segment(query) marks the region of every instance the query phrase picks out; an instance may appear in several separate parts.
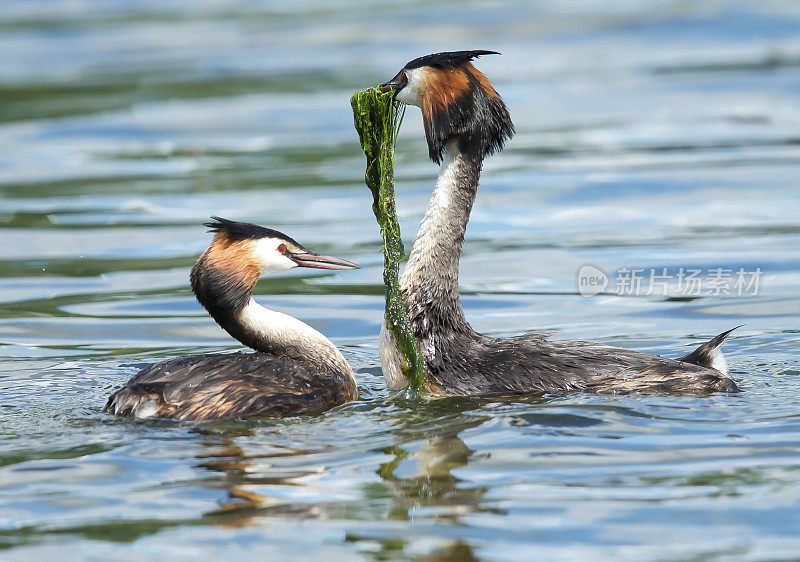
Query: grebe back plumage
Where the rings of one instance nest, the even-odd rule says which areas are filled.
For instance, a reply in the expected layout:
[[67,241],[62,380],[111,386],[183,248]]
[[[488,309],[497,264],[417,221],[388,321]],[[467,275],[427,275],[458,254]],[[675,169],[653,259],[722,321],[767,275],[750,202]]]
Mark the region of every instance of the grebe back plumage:
[[[475,332],[465,318],[458,293],[458,269],[465,232],[477,190],[484,157],[498,151],[515,132],[508,110],[491,83],[470,62],[480,55],[498,54],[492,51],[458,51],[432,54],[408,62],[393,79],[381,86],[382,91],[397,90],[396,100],[421,108],[430,158],[441,166],[434,191],[400,280],[401,288],[429,373],[429,386],[433,394],[483,396],[510,394],[543,394],[584,390],[604,393],[737,391],[735,383],[729,378],[719,348],[729,330],[679,360],[583,341],[551,341],[537,333],[504,339],[494,338]],[[388,387],[397,389],[408,384],[400,368],[400,358],[393,336],[384,326],[381,331],[380,359]]]
[[277,231],[256,225],[212,217],[214,221],[206,224],[214,234],[212,242],[195,264],[190,275],[191,287],[196,297],[221,327],[257,353],[206,354],[181,357],[161,362],[144,369],[110,397],[103,411],[115,414],[188,420],[226,419],[253,416],[277,416],[324,410],[357,398],[356,383],[352,369],[336,346],[314,328],[288,315],[266,309],[252,300],[251,295],[260,275],[276,273],[298,267],[329,269],[354,269],[359,267],[348,261],[311,252],[293,239]]

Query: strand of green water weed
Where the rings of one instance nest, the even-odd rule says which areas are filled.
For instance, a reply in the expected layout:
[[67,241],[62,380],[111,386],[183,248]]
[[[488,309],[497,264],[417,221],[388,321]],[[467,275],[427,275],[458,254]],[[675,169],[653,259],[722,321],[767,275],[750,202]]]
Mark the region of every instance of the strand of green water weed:
[[403,254],[399,223],[396,214],[393,171],[395,143],[404,111],[394,99],[394,92],[381,93],[377,87],[354,93],[351,99],[355,125],[367,161],[365,181],[373,196],[373,210],[380,228],[383,241],[384,263],[384,282],[386,289],[385,317],[387,328],[393,333],[401,354],[401,369],[409,381],[409,388],[413,390],[425,390],[426,373],[423,355],[414,334],[399,287],[399,264]]

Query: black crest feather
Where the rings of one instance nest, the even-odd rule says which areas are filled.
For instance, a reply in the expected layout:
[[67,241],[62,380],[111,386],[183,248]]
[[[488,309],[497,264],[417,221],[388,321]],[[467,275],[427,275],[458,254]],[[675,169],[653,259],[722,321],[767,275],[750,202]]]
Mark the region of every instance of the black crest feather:
[[209,228],[209,232],[218,233],[223,233],[232,240],[239,241],[237,240],[268,238],[277,238],[288,241],[299,247],[304,247],[290,237],[276,230],[254,224],[234,221],[216,216],[211,216],[212,222],[202,223]]
[[499,52],[486,50],[466,50],[460,51],[441,52],[427,55],[414,59],[406,64],[405,68],[412,69],[426,66],[430,66],[436,68],[448,68],[460,65],[466,62],[469,62],[481,56],[495,54],[500,54]]

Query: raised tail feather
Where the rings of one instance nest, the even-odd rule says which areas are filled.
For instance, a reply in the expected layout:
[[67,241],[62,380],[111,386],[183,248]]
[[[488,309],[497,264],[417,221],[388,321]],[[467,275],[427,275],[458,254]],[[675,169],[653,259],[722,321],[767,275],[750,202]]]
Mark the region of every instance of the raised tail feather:
[[714,369],[728,376],[728,368],[726,359],[719,348],[730,333],[742,326],[742,324],[718,335],[709,341],[704,343],[692,352],[678,359],[678,361]]

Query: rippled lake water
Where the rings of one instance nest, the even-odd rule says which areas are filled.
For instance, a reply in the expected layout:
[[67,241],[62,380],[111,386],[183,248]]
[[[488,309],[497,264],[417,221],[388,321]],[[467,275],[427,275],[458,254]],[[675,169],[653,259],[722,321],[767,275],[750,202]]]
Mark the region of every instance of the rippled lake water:
[[[800,360],[800,7],[794,2],[713,0],[387,2],[257,1],[4,0],[0,35],[0,560],[261,558],[488,560],[576,559],[794,559],[800,551]],[[377,357],[377,335],[382,314],[381,255],[348,102],[351,92],[391,77],[407,60],[432,51],[485,47],[505,53],[479,62],[508,103],[519,133],[504,152],[487,162],[460,270],[465,309],[475,328],[498,336],[545,328],[560,338],[589,339],[675,357],[720,331],[745,323],[724,347],[742,394],[706,396],[569,396],[510,401],[444,400],[428,403],[392,399],[384,388]],[[313,248],[357,261],[363,270],[330,274],[300,272],[261,281],[258,300],[308,322],[332,338],[356,369],[362,397],[321,416],[198,425],[123,420],[100,413],[106,396],[149,362],[188,353],[237,349],[195,302],[187,286],[188,269],[209,240],[200,224],[211,213],[277,227]],[[623,268],[675,273],[682,268],[763,271],[757,295],[696,294],[665,298],[658,291],[581,297],[575,274],[586,263],[611,273]],[[419,113],[408,110],[398,147],[397,192],[405,239],[410,246],[437,171],[426,157]]]

